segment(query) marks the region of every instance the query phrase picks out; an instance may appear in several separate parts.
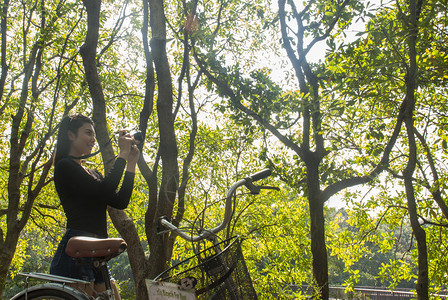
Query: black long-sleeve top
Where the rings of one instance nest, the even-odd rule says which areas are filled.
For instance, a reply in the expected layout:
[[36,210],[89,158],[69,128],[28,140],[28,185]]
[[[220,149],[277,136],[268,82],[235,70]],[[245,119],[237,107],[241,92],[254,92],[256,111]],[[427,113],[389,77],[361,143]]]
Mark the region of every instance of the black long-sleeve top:
[[126,172],[120,189],[118,191],[118,187],[127,161],[118,157],[108,175],[104,178],[98,171],[84,168],[79,164],[70,158],[63,158],[55,166],[54,180],[56,189],[65,213],[67,220],[67,228],[79,230],[95,234],[101,237],[107,238],[107,219],[106,210],[108,205],[118,209],[124,209],[128,206],[132,193],[134,181],[134,173]]

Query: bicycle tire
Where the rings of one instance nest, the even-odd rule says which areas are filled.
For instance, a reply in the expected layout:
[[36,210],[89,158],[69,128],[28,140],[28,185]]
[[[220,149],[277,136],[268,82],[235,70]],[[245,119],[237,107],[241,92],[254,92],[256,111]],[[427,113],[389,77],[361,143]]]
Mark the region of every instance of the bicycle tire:
[[10,299],[11,300],[47,300],[89,300],[90,298],[85,294],[78,290],[61,284],[56,284],[48,283],[46,284],[38,285],[22,291]]

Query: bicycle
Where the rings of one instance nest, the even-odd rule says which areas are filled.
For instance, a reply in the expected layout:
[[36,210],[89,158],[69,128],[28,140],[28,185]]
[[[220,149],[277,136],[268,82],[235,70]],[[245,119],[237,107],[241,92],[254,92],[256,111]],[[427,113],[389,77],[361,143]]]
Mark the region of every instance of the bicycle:
[[[237,236],[218,242],[217,233],[224,229],[230,223],[232,216],[232,200],[238,188],[244,185],[248,188],[251,194],[259,194],[262,189],[279,189],[276,187],[255,185],[254,182],[265,178],[271,175],[269,168],[249,176],[234,183],[228,191],[225,204],[224,219],[219,225],[211,229],[203,229],[199,235],[191,235],[183,231],[174,225],[165,217],[159,218],[160,234],[165,234],[164,228],[175,233],[183,239],[195,243],[206,240],[211,241],[213,245],[178,263],[161,273],[153,279],[146,279],[149,300],[170,299],[180,299],[191,300],[204,297],[210,299],[257,299],[256,294],[241,251],[241,239]],[[120,238],[101,239],[86,237],[73,237],[68,241],[66,253],[75,258],[92,257],[94,267],[99,268],[106,285],[106,291],[90,296],[85,292],[72,286],[76,284],[90,286],[89,282],[50,274],[38,273],[19,273],[25,277],[25,289],[9,300],[44,299],[64,299],[73,300],[114,299],[107,267],[107,261],[119,255],[125,251],[127,246],[124,240]],[[51,282],[34,286],[28,287],[29,279],[37,279]],[[198,261],[194,266],[180,271],[176,270],[193,261]]]

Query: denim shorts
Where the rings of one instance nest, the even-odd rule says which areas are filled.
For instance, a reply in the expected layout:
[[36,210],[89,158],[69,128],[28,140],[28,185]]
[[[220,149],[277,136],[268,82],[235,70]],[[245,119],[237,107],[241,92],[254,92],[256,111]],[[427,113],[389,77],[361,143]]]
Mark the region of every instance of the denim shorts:
[[100,284],[104,283],[101,272],[97,269],[93,267],[93,258],[73,258],[66,254],[65,249],[70,238],[76,236],[86,236],[100,238],[97,235],[78,230],[71,229],[67,229],[59,244],[50,266],[50,274],[72,278],[78,279],[90,282],[94,282],[96,284]]

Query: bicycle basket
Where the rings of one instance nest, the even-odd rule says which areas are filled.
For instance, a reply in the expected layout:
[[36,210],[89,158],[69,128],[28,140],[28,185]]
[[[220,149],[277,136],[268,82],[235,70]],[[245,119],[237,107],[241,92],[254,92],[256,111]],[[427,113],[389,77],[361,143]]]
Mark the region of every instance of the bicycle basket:
[[[199,299],[211,299],[215,300],[222,299],[245,299],[257,299],[255,291],[242,254],[240,237],[236,236],[225,240],[200,252],[193,256],[173,266],[157,276],[154,280],[179,284],[181,288],[191,288],[193,285]],[[179,271],[183,266],[193,263],[194,266],[183,271]]]

